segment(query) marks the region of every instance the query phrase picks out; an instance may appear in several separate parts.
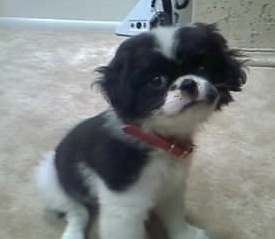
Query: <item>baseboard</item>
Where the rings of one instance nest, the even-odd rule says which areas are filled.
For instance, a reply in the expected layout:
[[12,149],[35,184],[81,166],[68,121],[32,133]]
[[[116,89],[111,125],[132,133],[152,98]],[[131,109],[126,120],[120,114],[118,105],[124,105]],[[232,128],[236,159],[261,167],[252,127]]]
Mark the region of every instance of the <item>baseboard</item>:
[[245,48],[247,49],[241,49],[242,53],[246,56],[245,58],[247,61],[247,65],[251,66],[266,67],[275,67],[275,49],[269,49],[253,48],[249,49]]
[[[90,29],[106,30],[114,32],[116,28],[120,23],[115,21],[91,21],[77,20],[55,19],[26,18],[1,17],[0,18],[0,27],[6,26],[7,27],[23,27],[44,29],[48,29],[77,30],[92,30]],[[242,51],[246,56],[245,59],[247,59],[247,65],[252,66],[271,67],[275,67],[275,49],[269,49],[243,48]]]
[[34,28],[53,29],[76,30],[81,30],[98,29],[114,31],[116,27],[120,24],[120,22],[112,21],[91,21],[77,20],[57,19],[53,19],[31,18],[24,18],[4,17],[0,17],[0,26],[11,27],[25,27]]

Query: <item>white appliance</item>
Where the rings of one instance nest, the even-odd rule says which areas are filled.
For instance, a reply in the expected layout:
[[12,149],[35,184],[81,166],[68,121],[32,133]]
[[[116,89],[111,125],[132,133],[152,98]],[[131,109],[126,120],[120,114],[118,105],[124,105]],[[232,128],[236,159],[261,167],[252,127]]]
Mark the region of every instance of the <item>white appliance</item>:
[[191,22],[192,10],[192,0],[139,0],[135,6],[122,22],[116,29],[116,34],[120,35],[133,36],[138,34],[142,32],[148,31],[153,28],[160,25],[164,26],[166,25],[187,24]]

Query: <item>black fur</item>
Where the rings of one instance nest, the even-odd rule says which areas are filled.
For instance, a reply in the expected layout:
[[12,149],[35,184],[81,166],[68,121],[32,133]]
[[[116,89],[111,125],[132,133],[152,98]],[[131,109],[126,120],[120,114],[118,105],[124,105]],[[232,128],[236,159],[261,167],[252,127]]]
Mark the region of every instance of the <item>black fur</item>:
[[[167,88],[161,91],[157,91],[149,87],[148,84],[149,79],[160,74],[168,76],[175,73],[176,69],[174,63],[167,59],[159,52],[155,50],[156,44],[155,40],[151,34],[145,33],[124,42],[118,49],[115,56],[108,66],[99,68],[98,70],[102,75],[101,86],[110,103],[116,110],[120,117],[128,121],[137,120],[145,116],[149,113],[163,101],[164,93]],[[169,80],[172,82],[172,78]]]
[[65,137],[56,150],[56,167],[59,175],[60,181],[64,188],[68,193],[82,202],[89,203],[89,191],[87,187],[83,182],[83,179],[80,175],[80,170],[77,170],[80,162],[93,169],[104,181],[108,186],[111,189],[119,191],[124,190],[133,182],[137,179],[142,168],[147,163],[147,149],[138,147],[131,143],[127,143],[114,135],[116,134],[111,132],[103,125],[107,123],[105,118],[106,112],[93,118],[91,118],[83,122],[76,127]]
[[202,76],[210,81],[217,89],[220,95],[220,99],[217,105],[218,110],[222,106],[231,102],[233,98],[229,91],[240,91],[242,86],[246,81],[246,75],[243,69],[243,61],[237,60],[241,55],[239,51],[230,49],[229,48],[225,39],[219,32],[215,24],[207,24],[197,23],[194,28],[183,28],[178,31],[177,36],[179,40],[179,44],[177,45],[176,52],[177,59],[181,62],[181,70],[183,74],[189,74],[189,73]]
[[[102,74],[100,83],[104,93],[120,119],[125,123],[139,124],[139,122],[162,104],[165,98],[168,87],[180,76],[188,74],[194,74],[205,78],[213,84],[220,95],[220,98],[217,109],[233,100],[230,91],[239,91],[247,78],[242,68],[242,63],[236,58],[239,56],[238,52],[229,49],[225,40],[218,32],[214,25],[196,24],[196,27],[186,27],[180,28],[175,36],[174,59],[167,59],[158,49],[158,43],[153,33],[145,33],[127,40],[120,46],[111,62],[107,66],[97,69]],[[131,141],[127,142],[111,131],[110,127],[106,127],[106,112],[80,124],[67,135],[56,149],[56,165],[60,181],[67,193],[86,204],[91,204],[88,186],[84,184],[83,179],[77,169],[80,161],[84,163],[98,174],[110,189],[121,191],[125,190],[136,181],[147,162],[150,149],[141,147],[137,144],[133,144]],[[166,85],[158,90],[150,85],[150,79],[160,75],[166,79]]]
[[[163,98],[163,92],[158,92],[151,89],[147,86],[149,78],[155,75],[165,75],[171,84],[178,76],[189,74],[194,74],[205,78],[215,85],[220,95],[220,99],[217,105],[218,110],[223,105],[227,104],[233,100],[233,98],[229,91],[240,91],[242,86],[246,80],[246,76],[243,70],[243,63],[237,59],[240,55],[238,51],[234,50],[228,48],[226,40],[218,32],[216,25],[210,25],[199,23],[194,27],[184,27],[179,29],[176,35],[174,53],[176,56],[176,60],[171,60],[164,57],[161,53],[156,50],[157,44],[153,35],[146,33],[125,41],[118,49],[114,58],[108,66],[97,69],[102,75],[101,86],[111,104],[116,110],[122,118],[131,120],[146,116],[145,113],[151,112],[154,107],[158,107],[162,102]],[[142,100],[146,97],[146,101]],[[125,81],[130,82],[126,84]]]

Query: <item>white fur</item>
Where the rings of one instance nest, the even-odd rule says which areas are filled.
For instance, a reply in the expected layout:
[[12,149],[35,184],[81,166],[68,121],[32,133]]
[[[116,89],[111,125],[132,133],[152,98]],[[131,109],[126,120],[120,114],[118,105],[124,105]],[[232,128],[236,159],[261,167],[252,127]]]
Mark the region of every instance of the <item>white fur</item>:
[[50,152],[44,155],[44,157],[37,168],[36,173],[36,180],[38,188],[40,192],[45,205],[50,209],[64,212],[62,211],[67,211],[71,202],[71,201],[65,193],[60,184],[57,177],[57,174],[54,163],[55,152]]
[[[193,75],[187,75],[180,77],[173,83],[172,87],[176,87],[176,89],[168,91],[165,102],[161,109],[160,109],[164,114],[169,115],[173,115],[177,114],[181,111],[184,106],[190,103],[195,100],[198,101],[202,101],[206,99],[207,85],[208,85],[207,81],[200,77]],[[190,94],[185,93],[180,90],[180,85],[187,79],[192,79],[193,81],[197,83],[198,91],[198,95],[194,100],[192,96],[188,95]]]
[[[185,76],[178,78],[175,82],[172,87],[175,86],[179,88],[181,83],[186,79],[193,79],[197,83],[198,89],[198,95],[196,99],[191,99],[191,96],[185,95],[177,89],[168,91],[165,102],[161,108],[153,112],[152,116],[145,120],[144,119],[143,126],[145,128],[151,130],[165,136],[172,136],[185,139],[184,138],[188,137],[194,133],[195,129],[209,117],[213,111],[216,103],[211,104],[203,103],[206,97],[208,84],[210,84],[206,80],[200,77],[193,75],[185,75]],[[182,111],[182,108],[193,100],[199,101],[203,102],[193,106],[187,109]]]
[[[201,236],[205,235],[203,231],[196,228],[190,225],[185,222],[183,206],[182,205],[183,200],[181,196],[183,196],[185,177],[185,170],[189,161],[188,159],[181,161],[169,159],[170,155],[160,151],[157,151],[151,155],[151,160],[144,169],[141,176],[137,182],[124,192],[116,192],[109,189],[100,177],[96,176],[98,197],[100,205],[99,230],[101,239],[129,239],[143,239],[145,236],[144,225],[149,209],[154,207],[159,209],[159,212],[166,223],[168,218],[168,231],[172,239],[179,239],[183,238],[190,239],[208,238]],[[95,174],[91,169],[89,178],[93,178]],[[170,210],[162,210],[166,208]]]
[[85,184],[89,190],[89,196],[92,197],[96,195],[97,195],[96,176],[95,172],[89,167],[86,166],[85,163],[81,162],[78,165],[78,169],[80,173],[81,174]]
[[[207,85],[209,85],[209,84],[206,80],[201,77],[194,75],[190,74],[179,77],[173,84],[174,87],[174,85],[178,88],[179,88],[182,82],[187,79],[191,79],[197,83],[198,90],[199,96],[198,94],[197,100],[202,100],[206,97],[207,89]],[[169,91],[168,94],[170,93]]]
[[[185,222],[183,203],[184,187],[186,172],[190,158],[181,159],[175,159],[167,153],[157,149],[155,152],[151,154],[148,163],[142,171],[137,181],[126,190],[122,192],[117,192],[109,189],[102,179],[92,170],[84,164],[80,164],[78,168],[83,178],[85,184],[90,187],[89,194],[98,198],[100,208],[99,221],[99,231],[101,239],[142,239],[145,237],[144,226],[144,222],[150,209],[156,208],[167,227],[171,239],[206,239],[207,237],[203,231],[190,225]],[[49,153],[37,168],[36,179],[40,191],[48,208],[66,213],[68,223],[61,239],[84,239],[84,231],[88,221],[89,216],[87,211],[84,206],[72,199],[62,188],[59,182],[54,162],[54,153]],[[212,111],[214,106],[206,106],[206,104],[199,104],[181,113],[176,114],[179,110],[178,105],[174,110],[173,114],[167,114],[163,109],[156,111],[150,118],[143,122],[143,127],[150,129],[163,135],[172,135],[179,138],[192,135],[194,128],[206,119]],[[174,58],[173,48],[175,43],[175,32],[177,28],[166,27],[155,30],[153,32],[159,44],[161,53],[170,58]],[[123,133],[120,126],[122,124],[114,112],[110,111],[106,115],[106,119],[109,119],[105,126],[112,133],[126,141],[131,140],[131,143],[139,141]],[[204,99],[206,92],[206,81],[201,78],[191,75],[179,78],[176,82],[179,86],[183,80],[191,77],[197,82],[199,91],[198,100]],[[190,102],[190,99],[186,96],[182,96],[179,102],[181,107]],[[167,97],[167,105],[177,98],[171,90]]]
[[[182,204],[185,185],[185,171],[188,167],[189,157],[182,160],[172,158],[169,154],[160,150],[156,150],[151,156],[147,165],[143,170],[139,180],[127,190],[122,192],[117,192],[110,190],[96,173],[91,169],[82,163],[77,166],[82,176],[85,184],[89,187],[91,197],[98,197],[100,206],[99,225],[100,239],[141,239],[145,238],[144,221],[146,220],[148,211],[152,208],[156,208],[166,225],[171,239],[206,239],[207,237],[203,231],[192,226],[185,222],[184,209]],[[66,213],[67,225],[61,239],[84,239],[84,231],[87,225],[89,216],[87,211],[84,206],[74,200],[64,192],[59,182],[54,162],[54,151],[45,156],[43,160],[38,167],[36,173],[36,180],[46,206],[50,209]],[[177,126],[182,124],[182,116],[177,116],[180,118],[173,118],[174,127],[171,127],[169,120],[154,121],[155,125],[159,123],[164,125],[156,125],[164,130],[167,122],[169,129],[173,128],[177,133],[179,130]],[[120,128],[121,122],[116,120],[116,116],[113,111],[112,117],[108,117],[110,121],[108,127],[113,127]],[[188,120],[194,122],[194,110]],[[188,118],[188,112],[183,115]],[[201,108],[197,113],[201,115]],[[119,131],[119,135],[124,133]]]
[[155,207],[166,224],[171,239],[198,239],[202,238],[206,239],[205,233],[201,230],[194,227],[185,222],[183,203],[182,197],[184,192],[185,187],[184,183],[186,174],[185,172],[189,159],[184,159],[183,161],[171,160],[169,155],[160,151],[157,151],[151,155],[150,162],[145,169],[142,174],[139,181],[125,193],[115,193],[106,188],[103,182],[100,181],[99,188],[100,201],[103,209],[100,222],[101,228],[101,235],[103,239],[112,237],[114,239],[127,239],[125,238],[139,239],[144,238],[144,233],[143,224],[149,209]]
[[[204,232],[186,223],[184,217],[184,212],[182,204],[182,196],[184,192],[185,172],[189,162],[188,158],[181,160],[170,159],[171,156],[164,152],[157,150],[152,154],[148,164],[144,169],[138,181],[127,190],[123,192],[117,192],[110,190],[95,172],[82,164],[79,168],[85,178],[85,183],[91,186],[91,194],[96,193],[100,203],[99,230],[101,239],[142,239],[145,237],[144,226],[144,222],[150,209],[154,207],[158,209],[160,215],[167,225],[171,239],[206,239]],[[44,197],[49,208],[66,213],[68,223],[61,239],[84,239],[84,230],[87,224],[88,218],[88,213],[84,207],[69,197],[62,189],[58,181],[53,159],[55,153],[49,153],[38,167],[36,177],[39,188]]]
[[84,239],[84,231],[87,225],[89,217],[86,208],[71,198],[65,193],[60,184],[58,180],[57,173],[55,167],[54,160],[55,152],[51,152],[46,154],[43,160],[38,167],[36,171],[36,180],[38,189],[40,192],[43,200],[45,204],[48,209],[60,212],[66,213],[67,225],[65,230],[62,236],[62,239]]
[[171,59],[174,58],[174,53],[173,48],[175,43],[175,39],[174,35],[177,29],[178,28],[172,27],[163,27],[161,28],[157,28],[151,32],[155,33],[154,34],[156,38],[159,45],[161,51],[163,55],[167,56],[166,57]]
[[[206,239],[208,238],[203,230],[197,228],[189,224],[185,220],[184,207],[184,203],[183,199],[185,190],[185,186],[188,167],[192,156],[191,155],[181,160],[176,159],[172,159],[170,155],[165,156],[169,158],[170,162],[168,166],[168,171],[167,176],[162,184],[161,193],[158,198],[157,202],[156,207],[157,212],[163,221],[166,227],[168,232],[169,238],[174,239]],[[154,160],[158,160],[161,156],[165,157],[163,153],[158,155],[154,155]]]
[[145,235],[144,228],[144,222],[147,216],[148,210],[154,206],[158,190],[160,189],[161,178],[166,174],[161,161],[151,161],[143,171],[139,180],[125,192],[121,193],[109,190],[103,182],[99,179],[98,187],[100,207],[100,217],[99,222],[101,239],[110,239],[108,238],[117,239],[143,239]]

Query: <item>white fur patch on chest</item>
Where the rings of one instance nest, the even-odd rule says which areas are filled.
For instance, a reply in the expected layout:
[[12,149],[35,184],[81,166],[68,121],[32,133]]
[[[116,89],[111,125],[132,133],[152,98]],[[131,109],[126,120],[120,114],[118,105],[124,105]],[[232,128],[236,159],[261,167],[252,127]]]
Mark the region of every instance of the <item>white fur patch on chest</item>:
[[158,189],[156,190],[156,194],[157,200],[162,198],[171,193],[175,190],[184,190],[185,186],[186,177],[187,173],[186,173],[189,161],[190,161],[190,156],[183,158],[177,158],[166,153],[160,151],[156,151],[151,154],[151,163],[150,168],[155,171],[156,171],[158,176],[155,177],[155,180],[159,180],[157,184],[158,184]]

